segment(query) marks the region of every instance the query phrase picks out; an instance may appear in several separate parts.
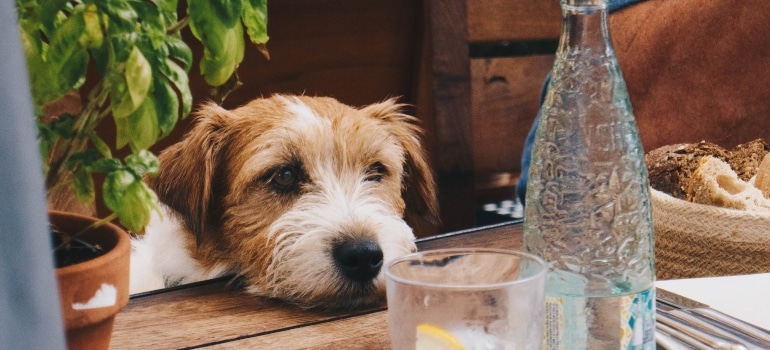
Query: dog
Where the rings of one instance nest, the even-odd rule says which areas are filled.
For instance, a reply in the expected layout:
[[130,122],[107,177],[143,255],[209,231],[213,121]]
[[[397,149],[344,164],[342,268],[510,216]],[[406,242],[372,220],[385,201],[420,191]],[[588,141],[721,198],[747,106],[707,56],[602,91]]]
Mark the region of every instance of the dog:
[[279,299],[307,308],[356,308],[384,301],[383,263],[415,251],[414,231],[434,229],[439,222],[434,179],[420,142],[422,132],[417,119],[401,112],[406,106],[390,99],[360,108],[345,105],[332,98],[285,95],[274,95],[267,98],[258,98],[234,110],[226,110],[212,103],[203,105],[198,111],[195,125],[183,139],[159,153],[160,167],[157,176],[146,180],[158,196],[162,213],[154,215],[143,236],[133,241],[131,280],[132,293],[230,275],[242,278],[246,291],[255,295]]

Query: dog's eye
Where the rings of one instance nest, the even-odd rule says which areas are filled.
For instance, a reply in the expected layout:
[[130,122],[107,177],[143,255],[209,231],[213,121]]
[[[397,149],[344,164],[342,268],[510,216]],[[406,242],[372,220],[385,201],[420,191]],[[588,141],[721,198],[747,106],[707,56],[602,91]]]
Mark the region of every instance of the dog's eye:
[[283,167],[276,170],[272,177],[271,183],[279,190],[290,190],[297,186],[301,180],[301,176],[299,172],[295,168],[291,167]]
[[366,171],[366,176],[365,180],[367,181],[380,182],[384,176],[387,176],[388,174],[387,168],[380,162],[376,162],[368,167]]

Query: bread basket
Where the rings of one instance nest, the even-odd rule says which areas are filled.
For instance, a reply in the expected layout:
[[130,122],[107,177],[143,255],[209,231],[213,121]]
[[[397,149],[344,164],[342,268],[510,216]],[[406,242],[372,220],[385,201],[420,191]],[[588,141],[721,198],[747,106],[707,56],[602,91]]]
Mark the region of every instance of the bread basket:
[[729,209],[694,203],[673,197],[665,193],[651,188],[651,197],[653,213],[657,278],[662,280],[745,274],[770,272],[770,213]]

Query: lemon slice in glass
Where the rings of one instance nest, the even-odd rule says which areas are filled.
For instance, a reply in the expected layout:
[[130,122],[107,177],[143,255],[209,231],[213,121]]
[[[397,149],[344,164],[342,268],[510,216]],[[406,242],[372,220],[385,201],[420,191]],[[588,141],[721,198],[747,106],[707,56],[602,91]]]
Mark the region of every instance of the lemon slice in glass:
[[415,350],[465,350],[465,348],[456,337],[446,330],[437,326],[426,324],[419,324],[416,329],[416,339]]

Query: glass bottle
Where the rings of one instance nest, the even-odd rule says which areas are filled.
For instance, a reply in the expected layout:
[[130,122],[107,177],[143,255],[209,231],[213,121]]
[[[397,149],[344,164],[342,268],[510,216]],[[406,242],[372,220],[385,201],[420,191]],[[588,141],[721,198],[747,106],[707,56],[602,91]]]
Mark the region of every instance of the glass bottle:
[[561,37],[533,145],[525,205],[525,248],[548,261],[545,349],[654,349],[654,315],[655,309],[653,231],[647,172],[644,161],[644,154],[625,84],[610,40],[606,0],[561,0],[562,14]]

